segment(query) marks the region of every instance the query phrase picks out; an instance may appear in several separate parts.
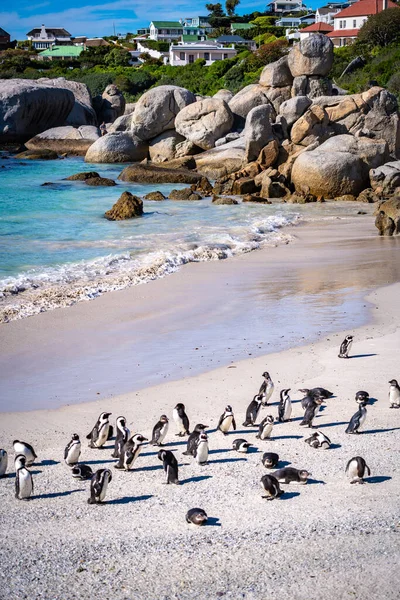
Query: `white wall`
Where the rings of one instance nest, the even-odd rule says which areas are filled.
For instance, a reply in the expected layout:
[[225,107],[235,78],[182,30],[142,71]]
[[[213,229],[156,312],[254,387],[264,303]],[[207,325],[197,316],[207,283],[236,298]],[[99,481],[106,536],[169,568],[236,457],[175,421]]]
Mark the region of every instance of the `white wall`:
[[366,21],[368,17],[366,16],[359,17],[355,17],[339,18],[335,17],[334,22],[334,30],[347,29],[360,29]]

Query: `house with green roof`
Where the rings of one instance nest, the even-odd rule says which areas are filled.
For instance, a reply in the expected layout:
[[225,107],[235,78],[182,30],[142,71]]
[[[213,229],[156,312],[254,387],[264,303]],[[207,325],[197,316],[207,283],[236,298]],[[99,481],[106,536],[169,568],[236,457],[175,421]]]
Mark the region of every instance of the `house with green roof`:
[[150,34],[149,38],[156,41],[172,42],[180,39],[184,32],[183,24],[178,21],[152,21],[150,24]]
[[83,46],[55,46],[55,45],[39,53],[38,58],[46,60],[69,60],[78,58],[81,53],[83,52],[84,48]]
[[239,36],[241,31],[248,30],[255,28],[256,28],[256,25],[249,23],[231,23],[230,30],[231,34],[233,35],[237,34]]

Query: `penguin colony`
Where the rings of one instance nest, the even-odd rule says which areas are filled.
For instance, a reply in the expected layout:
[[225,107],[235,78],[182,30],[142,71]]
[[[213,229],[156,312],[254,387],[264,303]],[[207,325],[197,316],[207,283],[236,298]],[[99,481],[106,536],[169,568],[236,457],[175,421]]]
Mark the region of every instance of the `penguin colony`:
[[[263,372],[263,382],[247,408],[243,427],[258,427],[256,438],[267,443],[273,438],[274,423],[284,423],[291,420],[292,404],[289,394],[290,388],[281,389],[277,416],[267,415],[256,425],[261,409],[267,406],[274,390],[274,385],[268,372]],[[111,469],[103,468],[93,472],[90,466],[80,462],[82,447],[79,435],[74,433],[64,449],[64,462],[71,470],[72,477],[82,480],[90,480],[88,504],[99,504],[105,501],[108,487],[113,478]],[[190,434],[190,422],[183,403],[178,403],[172,411],[178,437],[188,436],[187,446],[183,454],[192,457],[200,465],[207,465],[209,450],[208,426],[198,422]],[[150,441],[139,433],[130,434],[125,417],[119,416],[116,420],[114,449],[111,457],[118,459],[113,468],[125,471],[132,470],[143,448]],[[33,477],[29,469],[36,461],[37,457],[32,445],[16,439],[13,443],[15,476],[15,497],[20,500],[30,500],[34,491]],[[298,469],[291,466],[278,469],[271,473],[262,476],[260,481],[263,491],[262,497],[270,501],[280,497],[284,492],[279,485],[305,484],[312,474],[305,469]],[[305,414],[299,426],[314,429],[313,424],[321,405],[334,394],[321,387],[310,389],[298,389],[304,396],[300,402]],[[109,420],[111,412],[102,412],[87,437],[89,448],[101,448],[114,436],[114,429]],[[354,396],[359,409],[352,416],[346,429],[346,434],[359,434],[365,422],[370,398],[367,391],[358,391]],[[177,458],[172,451],[161,448],[156,456],[163,464],[165,475],[165,484],[179,484],[179,467]],[[364,477],[372,474],[363,456],[356,456],[349,459],[345,471],[351,483],[364,483]],[[154,446],[162,447],[169,430],[169,419],[164,413],[153,427],[150,443]],[[216,430],[225,436],[236,431],[236,423],[232,405],[227,405],[219,420]],[[330,440],[322,431],[315,430],[303,441],[314,449],[329,449],[332,445]],[[208,517],[202,508],[191,508],[186,515],[186,522],[197,525],[206,524]],[[400,408],[400,386],[395,378],[389,382],[389,408]],[[266,469],[270,470],[278,468],[280,458],[278,453],[264,451],[261,462]],[[244,454],[253,446],[245,438],[237,438],[232,441],[232,450]],[[7,477],[8,455],[6,449],[0,449],[0,478]],[[347,358],[353,341],[353,336],[347,336],[340,347],[339,358]]]

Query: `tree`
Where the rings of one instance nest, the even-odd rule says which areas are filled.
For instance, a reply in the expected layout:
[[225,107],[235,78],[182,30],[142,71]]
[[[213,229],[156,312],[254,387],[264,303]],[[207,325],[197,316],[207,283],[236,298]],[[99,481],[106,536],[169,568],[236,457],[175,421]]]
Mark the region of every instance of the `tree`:
[[105,64],[111,67],[126,66],[130,64],[131,57],[130,53],[126,50],[119,48],[114,48],[105,56],[104,63]]
[[223,8],[221,3],[219,3],[213,4],[209,3],[205,5],[206,8],[209,12],[211,17],[224,17],[225,15]]
[[396,8],[387,9],[375,15],[371,16],[361,28],[358,35],[358,40],[361,42],[365,42],[372,46],[377,46],[384,47],[400,41],[400,9],[396,7]]
[[226,0],[225,5],[228,16],[233,16],[235,12],[236,7],[239,5],[240,1],[241,0]]

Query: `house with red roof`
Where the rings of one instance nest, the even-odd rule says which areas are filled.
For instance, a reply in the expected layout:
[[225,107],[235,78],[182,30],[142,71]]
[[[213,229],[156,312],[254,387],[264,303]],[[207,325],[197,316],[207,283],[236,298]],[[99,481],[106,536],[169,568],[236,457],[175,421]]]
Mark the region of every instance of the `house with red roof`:
[[319,23],[314,23],[305,28],[304,28],[299,31],[300,35],[300,41],[307,38],[311,35],[315,33],[321,33],[326,35],[330,33],[334,30],[333,26],[327,23],[323,22],[317,22]]
[[334,30],[327,34],[335,46],[343,46],[354,42],[360,29],[370,16],[374,15],[388,8],[397,8],[396,4],[390,0],[360,0],[350,6],[339,12],[334,17]]

